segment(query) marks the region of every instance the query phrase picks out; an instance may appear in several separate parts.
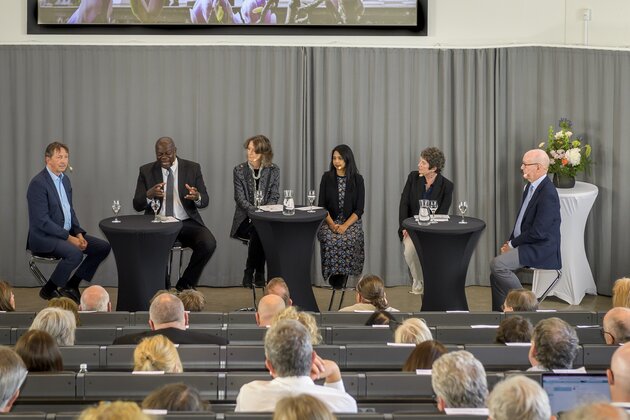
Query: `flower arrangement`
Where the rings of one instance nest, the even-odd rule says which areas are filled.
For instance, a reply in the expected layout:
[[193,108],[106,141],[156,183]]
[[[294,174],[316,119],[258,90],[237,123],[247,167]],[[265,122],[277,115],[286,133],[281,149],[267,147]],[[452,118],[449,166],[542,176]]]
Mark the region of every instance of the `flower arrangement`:
[[547,153],[550,159],[549,173],[572,177],[578,173],[585,170],[590,164],[591,146],[588,144],[583,144],[581,138],[572,139],[573,135],[572,129],[572,122],[566,118],[561,118],[559,122],[560,131],[555,132],[553,126],[549,126],[548,137],[548,141],[539,144],[539,148],[544,149]]

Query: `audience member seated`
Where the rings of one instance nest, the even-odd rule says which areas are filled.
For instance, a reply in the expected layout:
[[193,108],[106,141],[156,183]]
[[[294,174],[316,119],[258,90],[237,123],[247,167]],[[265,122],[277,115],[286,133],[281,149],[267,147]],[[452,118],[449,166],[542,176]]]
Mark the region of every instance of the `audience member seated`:
[[308,394],[301,394],[301,395],[285,397],[278,401],[274,414],[273,420],[336,420],[336,418],[322,401]]
[[535,295],[532,291],[522,288],[520,289],[516,289],[510,290],[505,300],[503,307],[504,312],[534,312],[538,310],[538,301]]
[[386,295],[384,282],[379,276],[371,274],[365,274],[359,281],[356,286],[356,304],[340,309],[340,311],[348,312],[357,311],[372,311],[381,310],[398,312],[398,310],[389,306]]
[[414,372],[418,369],[431,369],[435,361],[440,357],[448,352],[445,346],[440,342],[432,340],[428,340],[416,345],[415,349],[412,352],[407,359],[402,369],[403,372]]
[[306,312],[298,311],[295,307],[291,306],[286,308],[275,316],[270,324],[272,325],[281,320],[290,319],[298,321],[306,328],[310,335],[312,345],[319,345],[322,341],[322,337],[318,327],[314,316]]
[[167,384],[153,391],[143,400],[141,405],[142,409],[165,410],[168,412],[176,412],[180,411],[191,412],[204,412],[211,411],[211,405],[202,399],[197,389],[181,382],[177,383]]
[[529,320],[519,315],[515,315],[505,318],[499,325],[495,339],[495,343],[499,344],[514,343],[530,343],[533,330],[533,326]]
[[624,307],[614,307],[607,312],[603,319],[603,331],[606,344],[622,344],[630,341],[630,308]]
[[612,291],[612,307],[626,307],[630,308],[630,278],[623,277],[615,281]]
[[370,315],[365,324],[366,326],[379,325],[389,325],[393,327],[397,327],[400,324],[393,314],[390,312],[382,310],[378,310],[380,311],[376,311]]
[[45,331],[37,330],[29,330],[18,339],[14,349],[24,362],[29,372],[58,372],[63,370],[63,359],[57,344],[52,336]]
[[93,285],[86,288],[81,295],[79,311],[107,312],[111,312],[112,308],[109,293],[101,286],[97,285]]
[[49,300],[47,307],[55,307],[63,309],[68,311],[72,313],[75,319],[75,323],[77,327],[81,325],[79,315],[79,307],[75,301],[67,297],[56,297],[58,298],[53,298]]
[[484,367],[469,351],[457,351],[444,354],[433,363],[431,381],[436,398],[438,410],[443,411],[447,408],[483,408],[488,394],[486,374]]
[[97,406],[93,406],[83,410],[77,420],[151,420],[150,416],[143,413],[139,406],[134,402],[130,402],[116,401],[112,402],[106,401],[101,401]]
[[16,352],[10,348],[5,346],[0,346],[0,413],[6,413],[10,411],[14,402],[18,398],[20,388],[26,378],[28,372],[22,360]]
[[569,411],[561,413],[560,420],[627,420],[628,416],[623,408],[604,402],[595,402],[588,404],[582,405]]
[[150,337],[144,338],[136,347],[134,351],[134,371],[142,372],[151,371],[162,371],[166,373],[182,373],[183,369],[181,361],[176,347],[169,339],[162,335],[156,335]]
[[178,296],[182,302],[186,311],[193,312],[201,312],[204,310],[206,301],[205,300],[205,296],[200,292],[194,289],[186,289],[179,292]]
[[556,317],[552,317],[538,322],[534,329],[532,337],[532,343],[529,353],[529,360],[532,366],[528,371],[549,371],[555,369],[572,369],[574,360],[578,350],[578,338],[575,329],[563,320]]
[[15,311],[15,298],[11,286],[8,282],[0,280],[0,311],[10,312]]
[[76,321],[72,312],[56,307],[50,307],[41,310],[34,319],[29,329],[32,330],[41,330],[50,334],[55,340],[58,346],[74,346],[76,326]]
[[285,309],[285,304],[282,298],[274,294],[270,294],[262,297],[259,302],[256,314],[256,321],[257,325],[261,327],[265,327],[270,326],[274,317]]
[[282,277],[275,277],[270,279],[265,287],[264,291],[264,295],[273,294],[280,296],[284,301],[286,307],[292,306],[293,303],[290,297],[290,294],[288,286]]
[[[305,393],[321,399],[331,411],[357,413],[357,403],[345,390],[338,366],[332,362],[321,364],[312,348],[309,332],[299,322],[292,320],[282,320],[270,327],[265,336],[264,344],[266,361],[265,365],[274,379],[270,381],[254,381],[242,386],[238,394],[235,411],[240,412],[273,412],[278,401],[284,397]],[[324,386],[316,385],[313,381],[319,379],[325,379]]]
[[614,403],[630,407],[630,343],[621,346],[614,352],[611,361],[610,367],[607,371],[608,382],[610,390],[611,400]]
[[430,329],[422,319],[416,318],[408,318],[402,322],[395,331],[394,336],[394,341],[397,343],[404,343],[419,344],[425,341],[433,339]]
[[229,343],[225,338],[193,331],[187,330],[189,318],[184,309],[182,301],[175,295],[168,293],[162,293],[153,299],[149,311],[149,325],[151,330],[133,334],[124,335],[115,339],[113,344],[138,344],[143,338],[158,335],[163,335],[176,344],[212,344],[225,345]]
[[496,420],[556,420],[552,414],[549,399],[546,393],[538,383],[528,377],[521,375],[514,375],[498,383],[494,388],[488,397],[487,404],[489,412],[489,419]]

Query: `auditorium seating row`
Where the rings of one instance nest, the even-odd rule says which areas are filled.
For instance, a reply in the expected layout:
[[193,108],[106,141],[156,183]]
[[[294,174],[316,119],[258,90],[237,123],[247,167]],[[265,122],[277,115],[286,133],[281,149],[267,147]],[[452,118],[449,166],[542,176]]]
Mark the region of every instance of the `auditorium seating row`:
[[[543,319],[551,317],[560,317],[572,325],[601,325],[605,312],[573,311],[558,311],[552,312],[545,311],[541,312],[510,313],[488,312],[402,312],[394,314],[397,319],[402,320],[411,317],[423,318],[429,326],[498,325],[505,317],[520,315],[529,319],[534,324]],[[110,326],[123,327],[148,325],[149,312],[111,312],[107,313],[83,312],[79,315],[83,326]],[[255,312],[232,312],[228,313],[210,312],[191,312],[189,316],[191,325],[219,325],[223,326],[240,325],[255,325]],[[319,326],[359,325],[363,325],[370,315],[369,313],[347,312],[324,312],[313,313]],[[8,312],[0,314],[0,327],[26,327],[30,326],[36,314],[35,312]]]

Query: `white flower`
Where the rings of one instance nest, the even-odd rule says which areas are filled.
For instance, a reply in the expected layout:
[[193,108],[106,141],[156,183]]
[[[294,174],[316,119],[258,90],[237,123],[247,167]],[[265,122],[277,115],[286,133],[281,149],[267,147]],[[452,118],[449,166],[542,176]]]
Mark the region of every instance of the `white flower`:
[[581,153],[579,148],[572,148],[567,151],[565,156],[568,160],[569,164],[572,166],[576,166],[580,164],[581,158]]
[[550,165],[554,165],[555,163],[555,159],[550,159]]
[[570,131],[566,131],[565,133],[568,138],[569,138],[574,134]]
[[538,148],[543,148],[541,147],[545,146],[546,143],[545,142],[541,142],[538,146]]
[[555,139],[560,139],[564,137],[564,133],[561,131],[555,133]]

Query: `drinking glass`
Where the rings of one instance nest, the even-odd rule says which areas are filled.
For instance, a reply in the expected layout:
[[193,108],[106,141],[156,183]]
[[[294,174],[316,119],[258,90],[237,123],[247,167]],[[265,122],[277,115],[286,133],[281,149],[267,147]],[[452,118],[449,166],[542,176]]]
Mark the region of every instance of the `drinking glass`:
[[420,207],[419,212],[418,223],[421,225],[425,226],[429,224],[430,224],[429,207],[429,200],[424,199],[420,199],[419,202]]
[[158,218],[157,213],[160,208],[160,201],[156,199],[152,199],[151,202],[151,207],[154,213],[154,218],[152,221],[152,223],[160,223],[160,221]]
[[284,190],[283,211],[283,215],[290,216],[295,214],[295,207],[293,195],[293,190]]
[[261,203],[262,205],[263,195],[264,195],[262,190],[256,190],[254,194],[254,200],[256,208],[255,212],[261,212],[264,210],[260,209]]
[[309,203],[310,209],[306,212],[310,213],[314,213],[313,206],[316,195],[315,190],[308,190],[307,195],[307,199]]
[[429,208],[431,212],[431,219],[430,223],[432,224],[436,224],[437,222],[435,219],[435,212],[437,211],[438,207],[438,205],[437,200],[430,200],[429,203]]
[[464,214],[466,213],[468,206],[468,205],[466,201],[460,201],[458,205],[458,208],[461,214],[462,218],[462,220],[458,223],[461,224],[466,224],[469,223],[465,221]]
[[121,209],[121,206],[119,200],[113,200],[112,207],[113,213],[114,211],[115,217],[113,221],[112,219],[112,223],[121,223],[121,222],[117,217],[118,214]]

